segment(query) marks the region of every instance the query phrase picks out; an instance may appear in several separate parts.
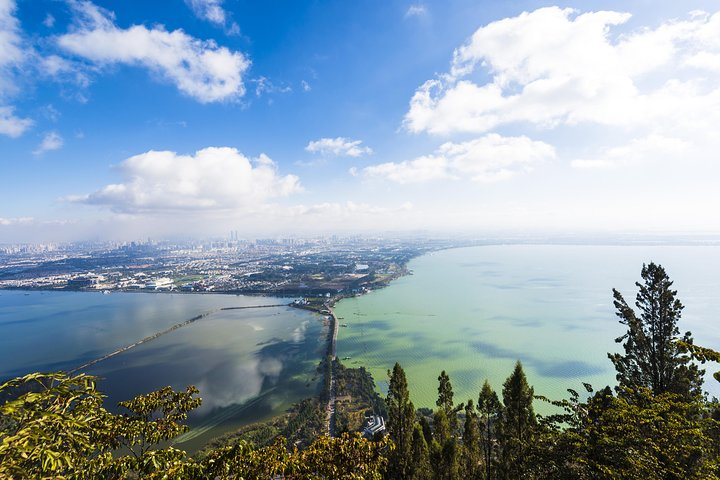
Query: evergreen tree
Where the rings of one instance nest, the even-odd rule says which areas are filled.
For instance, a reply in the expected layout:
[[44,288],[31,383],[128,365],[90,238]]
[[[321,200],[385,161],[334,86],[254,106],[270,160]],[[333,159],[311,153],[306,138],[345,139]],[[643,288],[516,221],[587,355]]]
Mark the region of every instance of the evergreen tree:
[[482,470],[481,465],[481,457],[480,432],[478,422],[478,417],[472,400],[468,400],[465,409],[465,419],[463,431],[462,468],[462,478],[467,479],[471,479],[480,478]]
[[433,472],[430,462],[430,455],[429,448],[424,435],[423,430],[420,424],[416,424],[413,433],[412,458],[412,466],[413,470],[411,478],[414,480],[431,480],[433,476]]
[[463,409],[463,405],[461,404],[455,408],[453,398],[453,391],[450,379],[446,372],[443,370],[438,378],[439,383],[438,390],[438,398],[435,404],[444,411],[448,421],[451,435],[455,434],[457,430],[457,412]]
[[433,437],[431,428],[430,423],[426,417],[422,416],[419,421],[426,443],[429,449],[432,444]]
[[518,361],[513,372],[503,385],[503,406],[498,437],[500,449],[500,462],[498,466],[498,478],[510,480],[515,480],[522,477],[527,468],[528,460],[528,455],[536,426],[536,419],[532,405],[534,389],[529,386],[520,361]]
[[407,381],[404,370],[397,362],[392,371],[387,371],[390,378],[388,393],[386,401],[388,415],[387,430],[396,447],[390,454],[388,473],[390,479],[403,479],[408,478],[411,472],[412,452],[412,442],[415,420],[415,410],[409,396]]
[[681,352],[677,344],[678,339],[692,345],[692,336],[689,331],[681,338],[677,324],[681,316],[683,306],[679,300],[675,298],[677,291],[671,289],[673,283],[669,278],[662,266],[651,263],[642,267],[641,275],[644,283],[636,282],[639,291],[636,296],[635,304],[640,313],[639,317],[627,303],[620,292],[613,288],[614,302],[620,322],[627,327],[627,332],[615,341],[619,343],[623,341],[624,354],[607,354],[617,370],[617,379],[621,387],[628,387],[631,391],[639,387],[648,387],[654,394],[669,393],[677,393],[688,398],[701,393],[702,377],[704,372],[691,362],[691,358]]
[[451,430],[450,432],[449,422],[444,410],[439,409],[435,412],[433,420],[434,432],[433,438],[441,445],[445,443],[451,436]]
[[452,411],[454,405],[453,398],[453,389],[448,375],[444,369],[438,378],[439,385],[438,388],[438,400],[436,401],[436,405],[444,410],[447,416],[451,410]]
[[456,480],[460,478],[459,473],[459,447],[457,439],[451,436],[442,446],[437,477],[440,480]]
[[492,388],[487,380],[485,380],[478,399],[478,404],[477,408],[480,415],[481,435],[482,450],[485,468],[485,476],[486,480],[490,480],[493,478],[491,469],[492,465],[493,455],[497,438],[495,424],[501,412],[501,405],[496,393]]

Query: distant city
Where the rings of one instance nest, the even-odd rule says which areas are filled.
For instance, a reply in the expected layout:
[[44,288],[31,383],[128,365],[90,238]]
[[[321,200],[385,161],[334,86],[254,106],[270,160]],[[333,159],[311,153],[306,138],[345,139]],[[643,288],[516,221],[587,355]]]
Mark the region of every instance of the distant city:
[[358,293],[384,285],[391,280],[406,273],[406,264],[412,258],[428,251],[463,245],[464,243],[441,240],[408,240],[334,236],[314,238],[270,238],[250,240],[239,239],[236,230],[226,240],[176,242],[150,240],[124,243],[97,243],[87,242],[64,244],[0,245],[0,289],[39,289],[100,291],[106,293],[118,291],[189,292],[208,292],[286,295],[329,295]]
[[356,294],[384,286],[390,281],[407,273],[407,261],[429,251],[466,246],[493,244],[610,244],[633,245],[669,244],[684,245],[715,245],[719,244],[717,236],[658,236],[644,235],[602,236],[498,235],[479,238],[434,238],[430,237],[406,238],[349,236],[345,237],[336,235],[305,238],[291,237],[242,239],[234,229],[226,239],[174,241],[90,242],[0,245],[0,289],[82,290],[109,293],[117,291],[172,292],[203,292],[281,295],[321,295]]

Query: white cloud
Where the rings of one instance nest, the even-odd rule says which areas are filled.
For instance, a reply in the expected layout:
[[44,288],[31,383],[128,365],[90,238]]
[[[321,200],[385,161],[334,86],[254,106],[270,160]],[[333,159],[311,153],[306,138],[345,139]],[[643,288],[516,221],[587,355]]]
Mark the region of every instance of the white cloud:
[[264,94],[279,93],[288,93],[292,91],[292,87],[285,85],[277,85],[267,78],[263,76],[261,76],[256,79],[252,79],[251,82],[255,83],[255,93],[258,97]]
[[302,191],[298,178],[293,175],[280,176],[273,161],[264,154],[251,160],[232,147],[210,147],[198,151],[193,155],[182,155],[169,151],[151,151],[128,158],[117,167],[125,180],[121,183],[108,185],[89,195],[67,198],[74,202],[108,206],[119,212],[150,212],[227,211],[239,214],[255,211],[271,199]]
[[15,138],[21,135],[34,124],[30,118],[21,118],[14,115],[14,107],[8,106],[0,106],[0,134]]
[[179,90],[203,103],[234,99],[244,95],[243,75],[250,65],[250,61],[241,53],[219,46],[212,40],[203,41],[190,36],[181,30],[167,31],[161,26],[146,27],[142,25],[135,25],[123,30],[114,24],[112,14],[88,2],[79,1],[72,4],[78,15],[79,24],[75,31],[58,37],[58,43],[62,48],[100,66],[114,64],[140,65],[158,73],[176,85]]
[[308,92],[311,90],[311,86],[310,85],[307,81],[303,80],[301,80],[301,86],[304,92]]
[[406,202],[397,207],[385,207],[375,206],[365,203],[360,203],[348,201],[343,203],[335,202],[327,202],[310,206],[298,205],[289,208],[284,214],[292,216],[313,216],[330,217],[335,221],[339,221],[352,218],[356,216],[370,216],[385,215],[412,210],[413,206],[411,202]]
[[368,155],[372,153],[372,149],[362,145],[362,140],[353,140],[342,137],[334,138],[322,138],[318,140],[309,142],[305,150],[311,153],[317,153],[328,156],[338,156],[359,157],[364,155]]
[[14,14],[16,7],[14,0],[0,0],[0,68],[7,65],[20,63],[24,57],[21,46],[21,41],[19,23]]
[[363,171],[367,176],[384,178],[400,184],[428,182],[432,180],[468,178],[477,182],[491,182],[507,179],[519,173],[532,170],[533,166],[541,162],[555,157],[555,149],[549,144],[539,141],[534,141],[525,136],[515,137],[504,137],[493,133],[474,140],[458,143],[447,142],[439,147],[434,154],[420,157],[412,160],[400,162],[392,162],[366,167]]
[[64,142],[63,138],[56,132],[52,131],[53,132],[47,132],[44,137],[37,149],[33,151],[33,154],[40,155],[48,151],[58,150],[63,146]]
[[51,28],[54,26],[55,22],[55,17],[52,15],[48,13],[43,21],[43,25],[47,27],[47,28]]
[[665,158],[672,157],[679,158],[691,148],[688,142],[677,138],[667,137],[656,134],[652,134],[645,137],[634,139],[626,144],[603,149],[596,158],[576,159],[571,162],[572,167],[585,169],[598,168],[611,168],[634,162],[652,161],[659,157]]
[[75,222],[68,220],[42,220],[31,217],[0,217],[0,226],[6,227],[19,226],[61,226],[73,224]]
[[19,21],[14,15],[16,7],[14,0],[0,0],[0,98],[10,93],[17,91],[17,87],[15,83],[15,69],[23,65],[27,61],[29,53],[23,48]]
[[[621,34],[616,30],[630,18],[630,14],[606,11],[577,14],[574,10],[551,7],[494,22],[478,29],[466,43],[455,51],[449,72],[425,83],[414,93],[404,124],[410,131],[443,134],[462,132],[485,132],[506,124],[526,123],[543,128],[586,123],[631,128],[643,127],[651,123],[674,126],[679,118],[703,118],[705,126],[716,125],[720,108],[720,94],[717,59],[720,54],[720,15],[695,14],[685,21],[668,21],[657,27]],[[482,74],[490,75],[489,82],[478,81]]]
[[196,16],[201,19],[214,24],[217,26],[225,28],[229,35],[236,35],[240,33],[240,29],[238,24],[234,22],[230,22],[230,26],[228,28],[228,14],[223,7],[224,0],[185,0],[187,5],[190,6]]
[[186,2],[192,9],[195,14],[200,18],[216,24],[223,26],[226,20],[226,14],[222,6],[223,0],[186,0]]
[[414,17],[423,17],[428,15],[428,10],[424,5],[420,4],[412,4],[408,9],[405,14],[405,18]]
[[32,217],[22,217],[6,218],[0,217],[0,226],[28,225],[36,223],[36,220]]

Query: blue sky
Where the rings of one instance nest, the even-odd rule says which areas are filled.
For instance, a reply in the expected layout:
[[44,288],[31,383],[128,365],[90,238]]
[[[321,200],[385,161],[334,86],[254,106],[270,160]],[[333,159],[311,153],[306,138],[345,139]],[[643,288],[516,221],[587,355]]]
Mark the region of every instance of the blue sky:
[[717,232],[720,228],[716,126],[720,119],[720,16],[716,2],[664,2],[350,1],[171,0],[151,2],[0,0],[0,242],[223,235],[233,228],[245,236],[386,231],[489,232]]

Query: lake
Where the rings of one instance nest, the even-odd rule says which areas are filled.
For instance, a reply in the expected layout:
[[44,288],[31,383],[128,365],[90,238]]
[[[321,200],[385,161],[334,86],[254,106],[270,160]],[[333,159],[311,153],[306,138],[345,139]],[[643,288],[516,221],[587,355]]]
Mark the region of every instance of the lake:
[[[450,375],[457,403],[476,398],[486,378],[499,393],[516,360],[521,360],[535,393],[557,399],[567,397],[567,388],[583,391],[582,382],[589,382],[597,388],[615,384],[615,371],[606,353],[622,350],[613,340],[625,331],[615,315],[611,288],[618,288],[630,304],[634,302],[643,262],[653,261],[664,266],[685,308],[679,325],[681,332],[691,330],[697,344],[720,350],[720,277],[720,246],[625,246],[507,245],[454,249],[435,252],[412,260],[409,266],[413,273],[394,282],[387,288],[363,296],[341,300],[334,311],[348,327],[339,329],[337,357],[352,357],[344,364],[367,367],[384,393],[387,387],[387,372],[397,360],[406,370],[412,398],[416,406],[434,407],[437,396],[437,378],[443,368]],[[705,386],[713,394],[720,397],[720,388],[709,372],[720,368],[710,364]]]
[[324,351],[326,330],[319,315],[287,307],[217,311],[224,307],[288,304],[290,300],[282,298],[224,295],[128,293],[103,294],[84,292],[27,292],[2,290],[0,294],[0,381],[35,371],[68,370],[200,314],[214,312],[209,316],[90,367],[83,372],[103,377],[98,387],[109,395],[105,405],[111,408],[119,401],[169,385],[179,390],[192,383],[200,389],[204,404],[190,416],[191,432],[180,438],[179,448],[193,451],[213,437],[252,422],[262,420],[283,412],[294,403],[317,393],[321,379],[315,371]]

